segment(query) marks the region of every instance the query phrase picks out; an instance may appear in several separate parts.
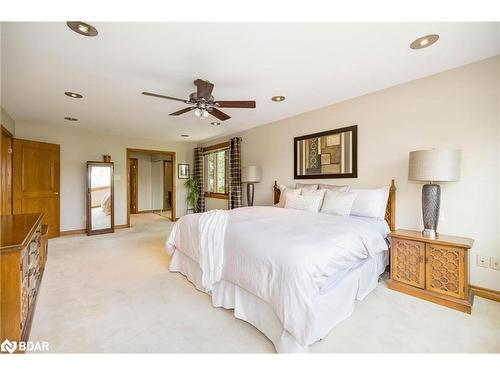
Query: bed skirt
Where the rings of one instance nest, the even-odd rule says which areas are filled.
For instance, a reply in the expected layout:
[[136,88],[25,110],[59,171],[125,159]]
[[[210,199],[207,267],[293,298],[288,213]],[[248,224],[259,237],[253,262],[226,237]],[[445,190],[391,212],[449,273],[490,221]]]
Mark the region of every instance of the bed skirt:
[[[378,284],[379,277],[384,271],[388,263],[388,251],[384,251],[374,258],[369,258],[317,297],[314,303],[315,325],[309,328],[309,341],[306,347],[299,344],[296,339],[285,330],[270,304],[242,288],[230,282],[223,280],[214,285],[211,295],[213,306],[228,309],[234,309],[234,316],[251,324],[263,333],[274,345],[278,353],[304,353],[309,351],[309,346],[327,336],[333,327],[351,315],[354,309],[355,301],[364,299]],[[202,274],[199,264],[179,251],[175,251],[171,259],[170,272],[180,272],[199,290],[205,292],[201,282]]]

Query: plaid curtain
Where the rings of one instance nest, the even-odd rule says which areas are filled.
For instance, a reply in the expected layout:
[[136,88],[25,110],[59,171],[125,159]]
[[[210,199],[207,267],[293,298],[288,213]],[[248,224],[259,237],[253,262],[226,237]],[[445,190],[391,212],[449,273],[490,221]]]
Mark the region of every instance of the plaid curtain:
[[194,149],[194,178],[197,183],[199,196],[198,199],[198,208],[197,212],[204,212],[205,210],[204,182],[204,152],[202,147],[198,147]]
[[242,193],[241,170],[241,138],[236,137],[230,139],[230,144],[229,173],[229,209],[237,208],[242,207]]

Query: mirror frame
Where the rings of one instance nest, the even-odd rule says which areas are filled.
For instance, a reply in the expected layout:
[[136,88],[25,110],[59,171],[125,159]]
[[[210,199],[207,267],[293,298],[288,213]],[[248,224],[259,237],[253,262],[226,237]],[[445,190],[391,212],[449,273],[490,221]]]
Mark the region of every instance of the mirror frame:
[[[87,161],[87,197],[86,208],[87,214],[86,227],[87,235],[92,235],[108,233],[113,233],[115,228],[114,221],[114,162]],[[111,219],[111,226],[107,228],[92,230],[91,199],[91,170],[93,166],[109,166],[111,169],[111,179],[110,183],[111,201],[111,211],[110,215]]]
[[[358,146],[357,137],[357,125],[352,125],[354,126],[345,127],[326,131],[317,133],[310,134],[294,138],[294,179],[314,179],[347,178],[358,178],[357,174],[358,170],[357,165],[358,158],[357,157],[357,151]],[[302,141],[307,139],[337,134],[352,131],[352,169],[351,173],[320,174],[312,175],[297,175],[297,146],[299,141]]]

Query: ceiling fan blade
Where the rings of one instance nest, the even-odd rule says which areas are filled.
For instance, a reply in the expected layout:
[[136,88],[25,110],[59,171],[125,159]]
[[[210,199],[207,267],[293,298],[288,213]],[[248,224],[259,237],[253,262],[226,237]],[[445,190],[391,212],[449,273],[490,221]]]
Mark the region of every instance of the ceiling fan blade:
[[167,99],[179,101],[186,103],[188,103],[188,101],[183,99],[167,96],[157,94],[146,92],[142,92],[143,95],[155,97]]
[[212,108],[210,111],[210,114],[222,121],[224,121],[232,117],[230,117],[230,116],[221,111],[216,108]]
[[218,107],[225,108],[256,108],[256,102],[254,101],[216,101],[216,103],[215,103]]
[[188,107],[186,108],[185,108],[175,112],[168,114],[171,116],[177,116],[188,112],[195,109],[197,107]]
[[197,87],[197,97],[199,98],[203,98],[208,101],[211,98],[214,85],[208,81],[200,79],[195,79],[194,83]]

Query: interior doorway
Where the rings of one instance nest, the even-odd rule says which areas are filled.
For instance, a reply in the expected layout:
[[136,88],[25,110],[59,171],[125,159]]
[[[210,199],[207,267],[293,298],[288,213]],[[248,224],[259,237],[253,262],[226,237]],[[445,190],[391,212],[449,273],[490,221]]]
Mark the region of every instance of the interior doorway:
[[130,214],[137,215],[147,213],[153,213],[172,221],[176,220],[175,167],[175,152],[155,150],[137,149],[127,149],[127,222],[130,227]]
[[129,183],[129,188],[130,194],[129,207],[130,213],[134,214],[138,214],[138,158],[129,158],[129,176],[130,174]]

